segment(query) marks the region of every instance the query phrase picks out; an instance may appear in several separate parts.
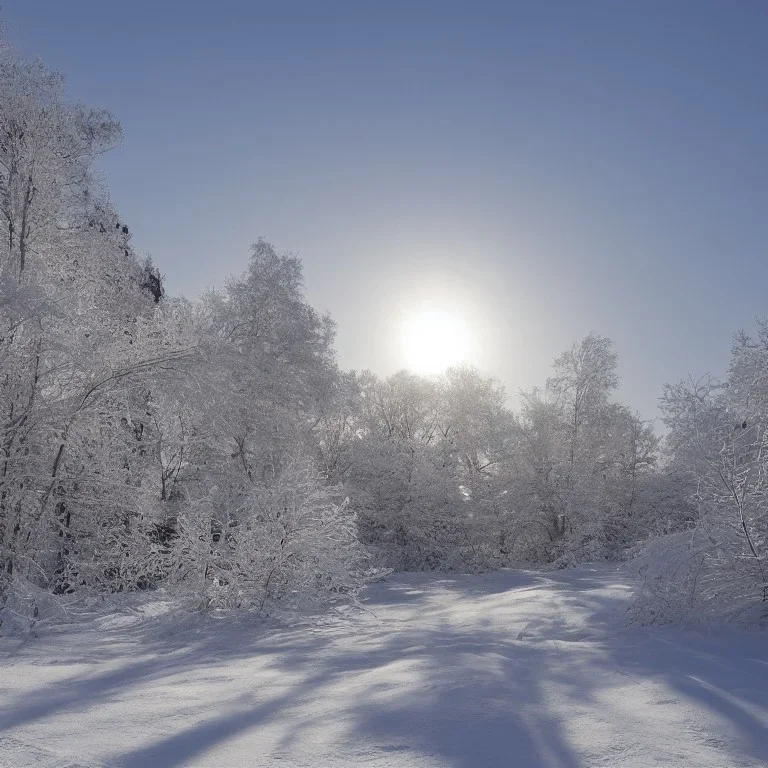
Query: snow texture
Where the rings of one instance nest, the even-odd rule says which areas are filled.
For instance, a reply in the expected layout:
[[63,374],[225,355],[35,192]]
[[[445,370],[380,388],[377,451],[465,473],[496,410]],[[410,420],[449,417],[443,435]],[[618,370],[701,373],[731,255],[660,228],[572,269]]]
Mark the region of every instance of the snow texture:
[[254,620],[192,616],[183,621],[157,603],[58,627],[40,628],[26,640],[4,638],[0,647],[0,766],[51,768],[169,768],[173,766],[261,767],[322,766],[493,768],[662,767],[731,768],[768,765],[768,652],[763,634],[730,630],[706,636],[673,629],[626,628],[623,615],[632,590],[615,567],[599,566],[544,574],[509,570],[485,575],[403,574],[369,586],[363,596],[365,609],[271,628]]

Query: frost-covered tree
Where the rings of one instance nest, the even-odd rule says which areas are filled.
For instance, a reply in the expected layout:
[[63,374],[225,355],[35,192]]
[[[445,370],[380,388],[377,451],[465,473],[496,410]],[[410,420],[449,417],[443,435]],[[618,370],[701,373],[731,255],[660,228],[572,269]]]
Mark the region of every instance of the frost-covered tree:
[[318,314],[304,301],[300,261],[258,241],[245,274],[197,302],[166,298],[159,270],[133,253],[128,228],[111,208],[92,170],[94,157],[120,141],[120,127],[107,113],[65,103],[61,78],[39,64],[28,64],[4,41],[0,46],[0,531],[0,605],[14,585],[77,594],[151,588],[163,584],[213,602],[244,605],[321,600],[320,595],[353,594],[361,582],[361,551],[357,543],[356,516],[308,457],[317,454],[316,426],[338,386],[339,374],[333,357],[333,321]]
[[[141,269],[130,248],[128,230],[110,210],[92,172],[93,158],[120,140],[119,125],[107,113],[63,102],[61,78],[38,64],[29,64],[4,42],[0,46],[0,224],[0,349],[4,373],[0,386],[0,438],[2,457],[0,476],[0,536],[4,578],[33,577],[54,590],[68,590],[88,577],[74,562],[97,563],[105,548],[96,541],[112,539],[121,528],[128,540],[136,535],[125,507],[129,482],[118,455],[125,440],[124,419],[135,397],[139,377],[159,359],[149,298],[141,288]],[[116,572],[111,564],[102,570]]]
[[93,175],[93,158],[116,144],[121,140],[120,126],[108,112],[65,103],[63,99],[63,78],[40,63],[26,62],[0,35],[0,195],[0,217],[4,230],[0,254],[0,261],[7,274],[23,280],[27,271],[54,273],[60,280],[87,266],[75,262],[67,249],[60,246],[78,239],[79,230],[88,222],[104,231],[109,222],[98,216],[101,195]]
[[596,334],[590,334],[556,359],[553,366],[556,374],[547,381],[547,389],[551,399],[555,401],[562,415],[563,426],[566,431],[567,449],[566,494],[564,510],[564,525],[571,530],[584,507],[582,496],[584,491],[592,482],[607,425],[606,412],[611,394],[618,384],[616,371],[617,359],[611,340]]
[[360,586],[365,559],[357,534],[356,515],[348,506],[339,490],[327,487],[310,458],[289,459],[280,473],[269,483],[253,483],[240,487],[213,485],[203,496],[190,500],[180,508],[170,559],[168,583],[197,598],[206,606],[229,607],[248,607],[316,605],[356,593]]
[[768,583],[768,346],[768,325],[762,322],[754,339],[742,332],[735,339],[728,376],[721,382],[708,377],[665,387],[662,403],[669,432],[667,440],[671,457],[671,465],[694,508],[687,533],[667,536],[654,543],[636,563],[644,585],[639,610],[644,620],[670,620],[687,616],[699,619],[748,606],[763,599],[763,589]]
[[458,544],[454,522],[461,516],[461,496],[438,446],[438,389],[436,382],[403,371],[383,381],[368,371],[358,377],[358,413],[353,417],[354,429],[348,448],[349,464],[346,479],[353,505],[359,510],[362,539],[385,564],[402,569],[417,569],[439,568],[447,554],[454,555]]
[[534,390],[524,396],[522,408],[515,420],[508,456],[504,464],[507,481],[506,502],[513,511],[509,519],[513,521],[514,559],[547,560],[562,558],[563,563],[614,557],[648,533],[654,470],[657,457],[657,440],[650,425],[611,398],[617,384],[616,357],[610,339],[591,334],[554,360],[554,374],[543,391]]

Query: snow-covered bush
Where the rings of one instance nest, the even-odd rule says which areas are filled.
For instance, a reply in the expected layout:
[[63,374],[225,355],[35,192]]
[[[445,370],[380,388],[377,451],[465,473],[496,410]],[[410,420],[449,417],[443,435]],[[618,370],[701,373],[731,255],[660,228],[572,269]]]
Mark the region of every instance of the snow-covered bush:
[[642,582],[637,609],[639,616],[656,620],[684,617],[702,619],[742,610],[762,602],[768,582],[768,325],[761,323],[756,341],[742,333],[736,337],[727,379],[721,382],[706,378],[666,387],[662,402],[670,432],[667,441],[672,456],[671,465],[695,504],[691,531],[651,542],[636,563]]
[[644,624],[684,623],[695,624],[721,623],[726,620],[739,620],[740,615],[760,606],[763,599],[764,578],[758,560],[744,554],[742,538],[736,529],[718,526],[714,531],[704,521],[693,529],[656,538],[637,548],[625,566],[636,582],[635,595],[629,614],[632,621]]
[[271,607],[308,607],[354,597],[362,586],[365,563],[364,553],[358,539],[356,517],[338,490],[325,486],[309,458],[290,460],[271,484],[245,486],[235,493],[214,488],[204,498],[183,504],[177,522],[177,533],[170,552],[171,571],[170,582],[180,590],[197,594],[205,606],[267,609]]
[[67,602],[21,577],[15,577],[7,583],[3,602],[0,606],[0,634],[27,637],[34,633],[37,624],[44,621],[53,622],[66,621],[69,617]]

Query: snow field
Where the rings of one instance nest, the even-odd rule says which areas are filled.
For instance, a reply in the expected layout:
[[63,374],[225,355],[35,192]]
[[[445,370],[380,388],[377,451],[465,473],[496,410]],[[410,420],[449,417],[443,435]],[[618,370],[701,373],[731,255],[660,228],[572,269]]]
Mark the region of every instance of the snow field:
[[366,588],[363,611],[355,609],[321,619],[268,628],[254,620],[161,614],[156,604],[143,611],[41,630],[39,636],[22,642],[5,639],[0,647],[0,766],[18,768],[168,768],[175,766],[231,768],[370,766],[374,768],[578,768],[603,765],[607,768],[755,768],[768,764],[768,653],[762,635],[731,631],[708,636],[675,630],[624,627],[624,612],[631,590],[621,573],[608,565],[544,574],[508,570],[485,575],[400,574]]

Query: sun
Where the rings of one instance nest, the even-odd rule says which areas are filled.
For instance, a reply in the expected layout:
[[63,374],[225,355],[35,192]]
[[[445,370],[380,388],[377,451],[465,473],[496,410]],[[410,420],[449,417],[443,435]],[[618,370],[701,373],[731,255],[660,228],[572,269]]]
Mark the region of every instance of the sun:
[[471,349],[471,340],[469,331],[462,317],[456,313],[440,310],[416,312],[405,320],[402,333],[402,351],[406,367],[413,372],[421,374],[435,374],[443,372],[448,367],[468,360]]

